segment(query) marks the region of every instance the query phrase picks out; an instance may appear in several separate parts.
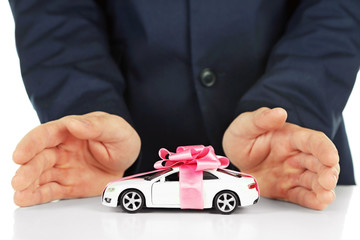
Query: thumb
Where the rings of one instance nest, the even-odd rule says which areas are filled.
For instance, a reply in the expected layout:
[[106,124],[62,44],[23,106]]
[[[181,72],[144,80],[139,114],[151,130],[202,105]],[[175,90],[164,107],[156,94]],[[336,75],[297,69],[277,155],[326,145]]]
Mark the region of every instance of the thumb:
[[264,107],[252,112],[247,112],[239,115],[229,126],[228,131],[235,136],[247,139],[252,139],[256,138],[261,135],[270,131],[275,130],[283,126],[286,120],[287,116],[287,112],[282,108],[275,108],[271,109]]
[[103,112],[93,112],[88,114],[77,116],[70,116],[66,117],[66,122],[65,124],[69,132],[74,136],[79,139],[88,140],[93,140],[100,141],[106,143],[116,142],[118,143],[130,139],[132,135],[137,135],[136,131],[132,127],[132,126],[121,117]]
[[226,155],[232,162],[236,166],[243,171],[253,167],[260,163],[268,152],[267,145],[262,142],[261,148],[254,149],[254,140],[262,135],[274,130],[281,128],[285,122],[287,117],[287,113],[284,109],[280,108],[268,109],[270,108],[261,108],[255,111],[243,113],[241,114],[233,121],[225,132],[223,138],[223,149]]

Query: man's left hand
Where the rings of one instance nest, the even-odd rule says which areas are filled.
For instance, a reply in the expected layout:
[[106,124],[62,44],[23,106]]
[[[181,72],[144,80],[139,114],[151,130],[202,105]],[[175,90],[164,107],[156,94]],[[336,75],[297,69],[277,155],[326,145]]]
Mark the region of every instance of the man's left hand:
[[223,146],[225,153],[232,163],[242,171],[253,175],[258,180],[262,196],[292,202],[306,207],[320,210],[326,208],[335,198],[334,189],[337,183],[340,169],[338,152],[335,146],[332,142],[324,133],[317,131],[301,127],[297,125],[286,122],[287,114],[285,110],[281,108],[261,108],[253,112],[247,112],[239,115],[231,124],[226,131],[223,138]]

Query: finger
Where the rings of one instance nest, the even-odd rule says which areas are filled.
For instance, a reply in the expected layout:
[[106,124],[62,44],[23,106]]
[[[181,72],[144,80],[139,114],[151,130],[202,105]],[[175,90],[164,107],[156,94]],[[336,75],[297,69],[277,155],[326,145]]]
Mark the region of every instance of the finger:
[[18,144],[13,154],[13,159],[15,163],[20,164],[24,164],[31,160],[33,157],[45,149],[57,146],[59,144],[64,141],[67,136],[68,132],[66,127],[60,119],[55,121],[49,122],[41,125],[35,128],[28,133],[23,138]]
[[72,169],[68,169],[58,168],[54,167],[47,170],[48,171],[43,172],[39,178],[39,185],[43,185],[52,182],[56,182],[61,184],[62,185],[66,186],[75,185],[75,182],[74,177],[78,178],[79,172],[76,170]]
[[318,197],[318,199],[320,194],[321,196],[319,197],[322,197],[321,201],[324,201],[329,203],[334,199],[332,199],[329,201],[327,201],[327,198],[322,198],[324,197],[325,197],[327,192],[329,192],[329,190],[334,190],[332,189],[325,189],[319,182],[319,175],[310,171],[305,171],[300,175],[298,185],[308,189],[309,190],[313,191]]
[[329,138],[325,134],[321,132],[299,127],[296,131],[293,132],[293,136],[291,137],[291,141],[292,147],[308,154],[312,154],[316,158],[323,164],[327,166],[331,167],[337,164],[339,160],[338,152],[335,146]]
[[327,167],[322,170],[319,175],[319,182],[322,187],[328,190],[331,190],[335,188],[337,184],[340,171],[340,168],[339,164],[334,165],[336,166],[330,167],[332,168]]
[[285,122],[287,117],[287,113],[284,109],[280,108],[269,109],[264,107],[257,110],[253,112],[247,112],[240,115],[233,121],[229,128],[229,129],[233,129],[232,131],[236,136],[241,137],[248,139],[253,139],[269,131],[279,129]]
[[[87,139],[89,149],[94,158],[101,162],[103,166],[106,166],[108,171],[117,171],[125,168],[126,170],[136,159],[140,150],[141,141],[139,136],[135,130],[122,118],[118,116],[100,112],[96,112],[80,116],[76,116],[72,118],[68,118],[67,126],[70,133],[77,138],[82,139]],[[122,158],[122,162],[118,160]]]
[[325,166],[316,158],[313,155],[301,152],[299,152],[299,153],[291,157],[288,162],[290,166],[299,169],[309,170],[315,173],[319,173]]
[[299,180],[298,185],[313,191],[316,192],[316,191],[322,189],[317,180],[318,176],[318,175],[310,171],[305,170],[299,177]]
[[46,184],[35,189],[36,190],[27,189],[23,191],[16,191],[14,195],[14,201],[16,205],[21,206],[29,206],[48,202],[61,199],[63,198],[65,190],[62,186],[55,182],[51,182],[51,183]]
[[41,125],[31,131],[20,141],[13,154],[13,160],[19,164],[24,164],[32,159],[38,153],[45,149],[57,146],[64,141],[68,137],[69,133],[80,139],[91,139],[109,143],[113,142],[120,143],[129,139],[132,139],[133,143],[128,143],[139,148],[138,144],[140,139],[135,130],[121,117],[101,112],[95,112],[79,116],[69,116],[50,122]]
[[110,114],[99,112],[95,112],[80,116],[70,116],[65,118],[67,127],[71,134],[80,139],[86,139],[95,140],[108,143],[114,142],[118,143],[129,139],[132,135],[137,134],[135,130],[122,118],[118,116]]
[[17,171],[15,175],[12,180],[12,186],[16,191],[20,191],[25,189],[29,187],[32,183],[38,179],[43,172],[50,168],[54,166],[57,160],[57,150],[52,148],[53,149],[46,149],[37,155],[30,161],[20,167]]
[[337,164],[331,168],[326,166],[323,164],[316,158],[312,155],[304,153],[299,153],[289,159],[289,165],[296,168],[301,169],[308,170],[318,174],[318,181],[322,187],[328,190],[330,190],[334,189],[337,183],[339,174],[340,172],[340,168],[339,164]]
[[[316,194],[312,191],[306,188],[300,186],[289,190],[288,193],[288,201],[298,204],[302,206],[318,210],[321,210],[325,208],[329,205],[329,201],[325,202],[320,199],[322,198],[318,198]],[[331,197],[332,201],[335,199],[335,195],[333,191],[329,193],[333,196]]]
[[330,191],[322,187],[319,183],[317,174],[310,171],[305,171],[304,173],[300,175],[299,180],[299,186],[300,186],[314,192],[316,195],[317,200],[323,204],[329,204],[333,201],[335,196],[333,192],[331,191],[332,189]]

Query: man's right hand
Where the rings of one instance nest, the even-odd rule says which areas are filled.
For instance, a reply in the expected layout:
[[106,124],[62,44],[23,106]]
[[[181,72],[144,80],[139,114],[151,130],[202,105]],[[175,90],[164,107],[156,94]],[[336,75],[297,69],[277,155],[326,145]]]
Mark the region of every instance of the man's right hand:
[[12,181],[12,185],[15,190],[14,201],[18,206],[28,206],[60,199],[86,197],[100,195],[107,183],[123,176],[125,170],[133,164],[139,155],[141,144],[140,138],[136,131],[121,117],[101,112],[94,112],[80,116],[69,116],[40,125],[31,131],[20,141],[13,154],[13,159],[16,163],[21,165],[17,171]]

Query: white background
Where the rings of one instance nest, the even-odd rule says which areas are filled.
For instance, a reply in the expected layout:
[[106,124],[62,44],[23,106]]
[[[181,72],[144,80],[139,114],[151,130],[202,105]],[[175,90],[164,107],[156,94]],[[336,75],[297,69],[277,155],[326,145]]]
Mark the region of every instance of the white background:
[[[17,209],[12,200],[13,192],[10,181],[17,168],[12,161],[12,153],[18,141],[30,130],[39,124],[36,114],[31,105],[26,94],[21,78],[18,59],[15,47],[13,18],[7,1],[2,0],[0,4],[0,68],[1,72],[0,87],[0,154],[1,160],[0,175],[0,187],[1,193],[0,204],[1,228],[0,239],[49,239],[50,235],[54,239],[105,239],[106,233],[111,234],[107,239],[140,239],[151,236],[165,237],[174,232],[159,232],[161,227],[168,226],[170,221],[174,226],[186,226],[192,232],[207,239],[217,239],[227,237],[245,236],[246,239],[254,239],[261,235],[272,233],[279,239],[304,239],[308,238],[317,239],[325,238],[332,239],[350,239],[357,235],[357,221],[359,209],[359,191],[353,191],[348,188],[337,188],[338,200],[325,211],[318,212],[282,202],[263,199],[258,206],[244,210],[238,215],[234,215],[230,218],[223,216],[198,214],[194,212],[161,212],[155,211],[151,214],[129,215],[103,208],[96,198],[80,200],[62,201],[57,204],[53,203],[34,207]],[[360,84],[358,80],[344,113],[358,180],[360,180],[360,150],[358,142],[360,117],[359,111],[360,93]],[[176,239],[184,239],[188,238],[186,231],[180,231],[178,235],[172,236]],[[204,230],[208,231],[208,235],[214,232],[213,236],[203,237]],[[323,235],[331,228],[330,236]],[[313,223],[318,225],[311,231]],[[212,222],[216,223],[215,228]]]
[[[13,206],[12,199],[12,189],[10,183],[12,177],[17,167],[12,161],[12,153],[18,141],[30,130],[39,124],[36,114],[32,107],[28,98],[22,82],[19,66],[19,62],[16,51],[14,36],[14,25],[8,1],[0,1],[0,27],[1,31],[0,40],[0,68],[1,72],[0,89],[0,108],[1,112],[0,125],[0,146],[1,160],[0,175],[2,196],[0,201],[2,205],[5,204],[9,206]],[[360,94],[360,84],[358,80],[344,112],[349,139],[356,169],[355,171],[359,181],[360,165],[360,150],[358,137],[360,134],[360,116],[359,112]]]

